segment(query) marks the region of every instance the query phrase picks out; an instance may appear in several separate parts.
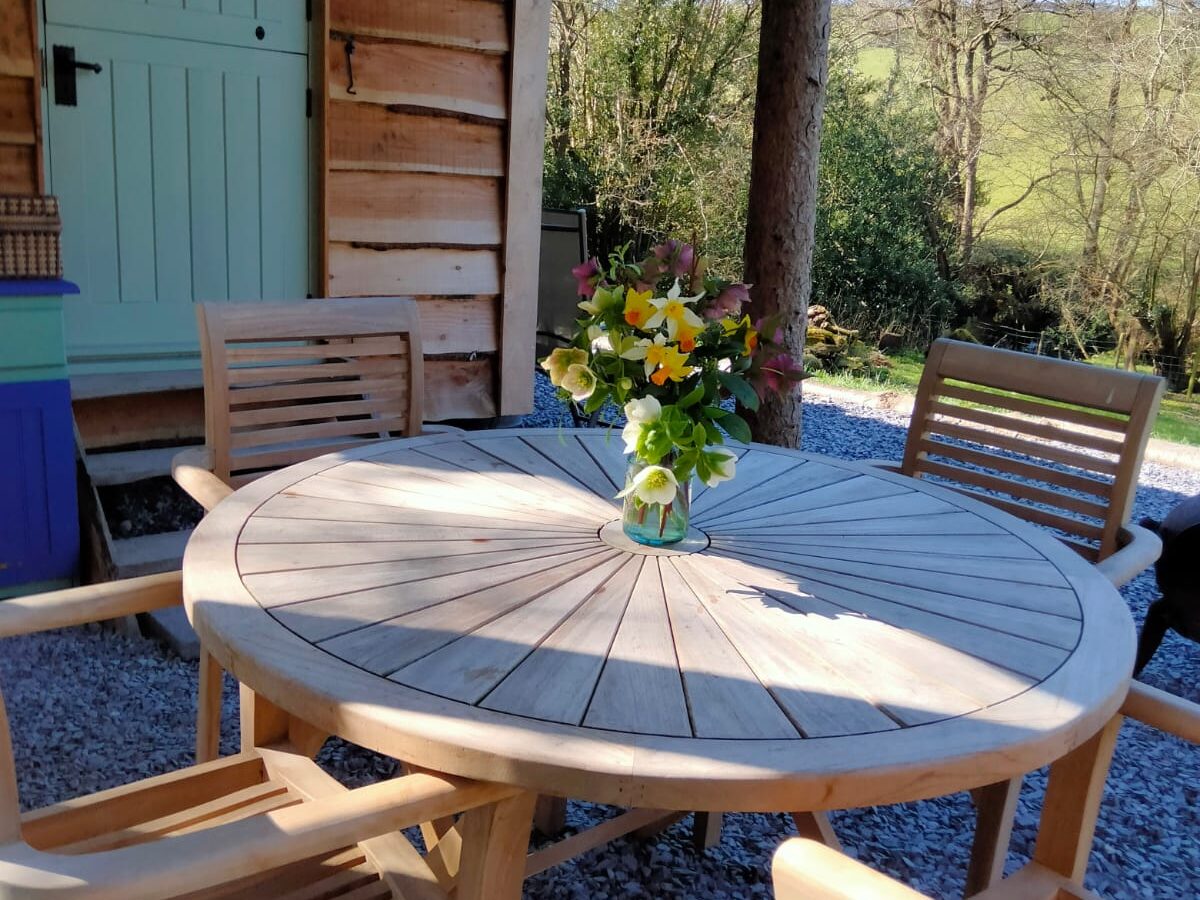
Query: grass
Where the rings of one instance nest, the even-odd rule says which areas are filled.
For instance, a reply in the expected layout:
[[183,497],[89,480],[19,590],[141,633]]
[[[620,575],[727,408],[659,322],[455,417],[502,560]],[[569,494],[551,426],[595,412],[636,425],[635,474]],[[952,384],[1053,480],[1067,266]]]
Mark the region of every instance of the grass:
[[[917,351],[901,351],[888,355],[893,367],[872,376],[818,373],[813,376],[822,382],[848,388],[878,392],[895,391],[915,394],[924,367],[924,357]],[[1167,441],[1200,447],[1200,392],[1189,398],[1183,393],[1166,394],[1152,433],[1154,437]],[[1113,366],[1110,354],[1091,358],[1090,362],[1097,365]],[[1138,371],[1152,372],[1151,367],[1139,365]]]

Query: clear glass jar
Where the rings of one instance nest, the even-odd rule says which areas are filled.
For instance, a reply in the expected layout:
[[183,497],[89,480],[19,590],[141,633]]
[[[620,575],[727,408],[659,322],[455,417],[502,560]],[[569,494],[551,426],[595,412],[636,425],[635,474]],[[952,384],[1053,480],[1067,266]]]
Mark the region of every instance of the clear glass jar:
[[[688,534],[690,510],[690,481],[677,485],[674,499],[666,504],[642,502],[633,491],[624,496],[622,524],[623,531],[632,540],[643,545],[662,546],[679,542]],[[629,488],[638,474],[649,466],[632,454],[628,459],[625,487]],[[665,457],[660,464],[670,469],[673,460]]]

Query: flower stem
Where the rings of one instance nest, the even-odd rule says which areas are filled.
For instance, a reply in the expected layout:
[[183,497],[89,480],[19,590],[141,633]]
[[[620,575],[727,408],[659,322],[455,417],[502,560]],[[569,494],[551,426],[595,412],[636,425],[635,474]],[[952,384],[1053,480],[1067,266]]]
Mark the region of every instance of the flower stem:
[[665,525],[673,507],[673,503],[669,503],[662,506],[661,516],[660,520],[659,537],[662,538],[665,531]]

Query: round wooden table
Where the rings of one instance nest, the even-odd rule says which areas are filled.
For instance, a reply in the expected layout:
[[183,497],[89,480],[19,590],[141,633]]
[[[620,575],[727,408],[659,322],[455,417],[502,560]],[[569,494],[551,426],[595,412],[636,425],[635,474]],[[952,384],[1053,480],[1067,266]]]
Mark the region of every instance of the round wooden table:
[[627,543],[616,524],[624,464],[619,435],[601,430],[516,430],[427,436],[324,457],[274,473],[238,491],[206,517],[189,543],[184,565],[185,603],[204,644],[243,684],[317,727],[425,768],[523,786],[532,791],[629,806],[728,811],[820,810],[905,801],[1002,781],[1041,766],[1082,744],[1112,718],[1125,695],[1134,653],[1133,623],[1119,594],[1089,564],[1048,534],[954,492],[867,466],[758,445],[743,448],[736,479],[693,496],[693,535],[674,549],[655,550]]

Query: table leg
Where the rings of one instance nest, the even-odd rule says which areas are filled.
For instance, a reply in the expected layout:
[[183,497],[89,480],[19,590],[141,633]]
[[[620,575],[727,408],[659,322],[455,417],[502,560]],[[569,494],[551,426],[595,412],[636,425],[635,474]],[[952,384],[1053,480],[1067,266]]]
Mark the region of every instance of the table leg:
[[529,841],[537,794],[525,792],[490,805],[467,811],[462,816],[458,825],[462,838],[462,855],[455,900],[520,900],[525,873]]
[[964,895],[970,897],[986,889],[1002,878],[1009,848],[1017,803],[1020,793],[1023,777],[984,786],[971,792],[976,808],[976,828]]
[[800,837],[817,841],[841,852],[842,846],[826,812],[794,812],[790,813],[798,833]]
[[1096,819],[1116,740],[1123,718],[1118,714],[1088,741],[1054,763],[1051,767],[1034,854],[1034,861],[1076,883],[1083,882],[1093,841]]

